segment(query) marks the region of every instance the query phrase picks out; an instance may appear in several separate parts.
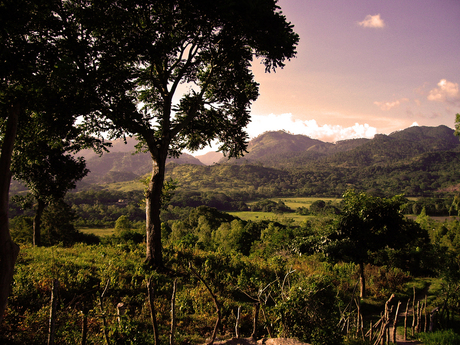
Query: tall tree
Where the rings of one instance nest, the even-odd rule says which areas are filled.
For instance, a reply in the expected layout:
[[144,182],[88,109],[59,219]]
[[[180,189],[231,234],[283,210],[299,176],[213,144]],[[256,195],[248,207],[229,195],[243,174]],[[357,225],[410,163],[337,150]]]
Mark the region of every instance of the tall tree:
[[[81,49],[86,45],[81,43],[85,38],[75,23],[67,1],[55,0],[5,0],[0,2],[0,89],[0,139],[1,143],[0,166],[0,323],[6,306],[15,263],[20,248],[10,238],[8,218],[9,190],[11,178],[11,164],[19,127],[27,126],[32,116],[37,116],[48,132],[65,133],[76,129],[75,122],[78,116],[94,111],[93,106],[101,104],[94,93],[87,90],[94,90],[95,80],[91,69],[86,68],[88,50]],[[84,131],[83,127],[77,130]],[[92,145],[92,141],[86,143]]]
[[[76,182],[84,177],[88,172],[84,159],[75,157],[72,153],[79,151],[82,139],[85,143],[92,140],[81,137],[78,131],[73,130],[62,132],[54,128],[47,127],[40,121],[40,117],[31,115],[25,126],[20,126],[18,139],[13,153],[12,170],[14,179],[20,180],[26,184],[29,189],[29,194],[36,205],[35,216],[33,222],[33,246],[41,246],[40,226],[42,213],[50,202],[63,199],[68,190],[75,188]],[[31,200],[27,196],[25,200]]]
[[268,73],[283,67],[285,60],[294,58],[299,37],[278,7],[276,0],[229,1],[225,0],[147,0],[125,1],[121,0],[84,2],[75,0],[74,4],[80,8],[81,21],[89,27],[93,36],[91,43],[98,53],[95,63],[101,72],[108,71],[106,80],[114,86],[113,91],[105,98],[114,97],[120,100],[119,104],[134,104],[130,112],[114,109],[98,115],[117,133],[122,129],[128,134],[137,136],[153,158],[152,171],[146,194],[146,232],[147,244],[146,261],[156,267],[163,267],[160,216],[161,199],[167,156],[179,156],[182,150],[198,150],[216,139],[220,142],[220,149],[230,157],[240,156],[245,152],[248,138],[245,128],[250,120],[250,104],[258,98],[258,85],[251,70],[251,64],[261,62]]
[[418,241],[422,243],[428,241],[428,234],[414,222],[405,218],[400,211],[405,199],[399,195],[392,198],[384,198],[374,197],[364,193],[358,193],[351,190],[344,193],[342,212],[339,216],[337,226],[322,242],[322,250],[335,260],[342,260],[352,262],[359,265],[360,287],[360,297],[366,297],[366,287],[364,271],[364,265],[371,262],[373,256],[380,251],[390,249],[396,250],[406,248],[408,244]]

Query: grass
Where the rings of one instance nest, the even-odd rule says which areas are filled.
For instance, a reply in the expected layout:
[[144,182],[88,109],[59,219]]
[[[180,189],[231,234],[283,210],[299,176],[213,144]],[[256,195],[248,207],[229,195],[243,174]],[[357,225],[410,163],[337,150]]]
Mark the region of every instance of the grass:
[[438,331],[431,333],[421,333],[417,335],[418,339],[422,341],[424,345],[460,345],[460,335],[456,334],[454,331],[449,329],[449,330]]
[[113,228],[80,228],[78,230],[84,233],[88,233],[93,234],[99,236],[109,236],[115,233],[115,229]]
[[301,215],[294,213],[277,214],[270,212],[261,212],[241,211],[236,212],[226,212],[232,215],[246,221],[258,221],[262,220],[277,221],[282,223],[286,223],[286,221],[292,219],[297,224],[311,217],[312,216],[307,216]]

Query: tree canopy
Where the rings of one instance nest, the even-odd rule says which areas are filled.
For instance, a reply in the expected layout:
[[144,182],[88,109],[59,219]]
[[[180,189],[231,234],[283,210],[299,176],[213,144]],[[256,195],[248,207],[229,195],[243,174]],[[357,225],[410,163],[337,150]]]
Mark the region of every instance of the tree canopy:
[[364,264],[369,263],[373,257],[380,251],[389,250],[407,249],[407,245],[415,241],[428,241],[428,235],[415,222],[405,218],[400,210],[406,200],[401,196],[395,196],[391,198],[384,198],[374,197],[364,193],[360,193],[350,190],[345,193],[343,197],[342,211],[339,216],[337,226],[325,239],[323,246],[323,250],[334,259],[348,261],[360,265],[361,297],[365,296]]
[[250,104],[258,98],[258,85],[251,70],[252,64],[260,61],[268,72],[281,68],[286,60],[295,57],[298,37],[274,0],[238,1],[183,0],[161,1],[138,0],[134,1],[96,1],[89,3],[76,0],[69,2],[75,9],[76,22],[80,23],[92,40],[82,40],[88,50],[93,51],[90,67],[97,69],[100,78],[112,86],[110,91],[99,96],[103,101],[99,110],[88,114],[85,122],[98,124],[101,130],[110,130],[114,136],[125,134],[138,136],[144,148],[150,152],[153,162],[152,173],[147,193],[147,261],[156,266],[162,266],[159,211],[161,206],[161,191],[164,183],[165,161],[168,156],[178,156],[183,149],[195,150],[202,148],[216,138],[220,143],[220,149],[231,157],[245,153],[248,138],[245,128],[250,120]]

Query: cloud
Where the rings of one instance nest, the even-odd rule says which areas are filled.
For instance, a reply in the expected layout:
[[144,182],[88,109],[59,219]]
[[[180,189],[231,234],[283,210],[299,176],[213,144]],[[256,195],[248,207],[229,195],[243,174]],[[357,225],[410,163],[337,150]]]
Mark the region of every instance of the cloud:
[[378,106],[381,110],[387,111],[393,108],[398,106],[403,102],[407,102],[410,100],[406,98],[402,98],[402,99],[391,102],[374,102],[374,104]]
[[380,14],[376,14],[378,15],[367,15],[363,21],[357,23],[361,26],[363,27],[376,28],[381,28],[385,27],[385,23],[381,17],[380,18]]
[[253,115],[251,123],[246,128],[251,139],[267,131],[271,131],[284,130],[293,134],[300,134],[309,136],[311,138],[329,142],[335,142],[341,140],[359,138],[373,138],[377,131],[376,128],[372,127],[367,124],[356,124],[350,127],[345,127],[338,125],[330,125],[326,124],[321,126],[314,119],[305,121],[292,119],[292,114],[288,113],[279,115],[272,114],[263,116],[259,115]]
[[456,104],[460,104],[460,94],[459,87],[458,83],[449,82],[445,79],[443,79],[437,84],[439,88],[435,88],[430,91],[427,99],[431,101],[442,102],[447,102]]

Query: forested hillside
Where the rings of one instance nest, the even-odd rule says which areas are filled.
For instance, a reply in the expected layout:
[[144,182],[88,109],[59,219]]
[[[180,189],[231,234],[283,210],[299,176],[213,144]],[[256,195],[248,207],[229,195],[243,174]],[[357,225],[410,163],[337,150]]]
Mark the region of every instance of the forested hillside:
[[[303,136],[281,132],[268,132],[252,140],[246,156],[237,160],[221,160],[219,164],[205,166],[194,157],[183,154],[179,160],[171,160],[167,167],[167,177],[175,181],[178,185],[177,193],[194,192],[220,192],[240,201],[245,201],[263,197],[294,196],[340,196],[348,189],[353,188],[379,195],[393,195],[402,193],[408,196],[433,196],[455,189],[460,180],[460,148],[458,138],[454,136],[453,130],[445,126],[437,127],[414,127],[387,135],[378,135],[373,139],[360,139],[341,141],[335,144],[326,143]],[[150,162],[146,154],[133,154],[125,152],[114,152],[98,157],[93,157],[87,162],[91,172],[78,187],[85,190],[91,186],[118,182],[117,188],[126,188],[126,182],[131,185],[149,171]],[[143,189],[142,184],[137,183],[138,189]]]

